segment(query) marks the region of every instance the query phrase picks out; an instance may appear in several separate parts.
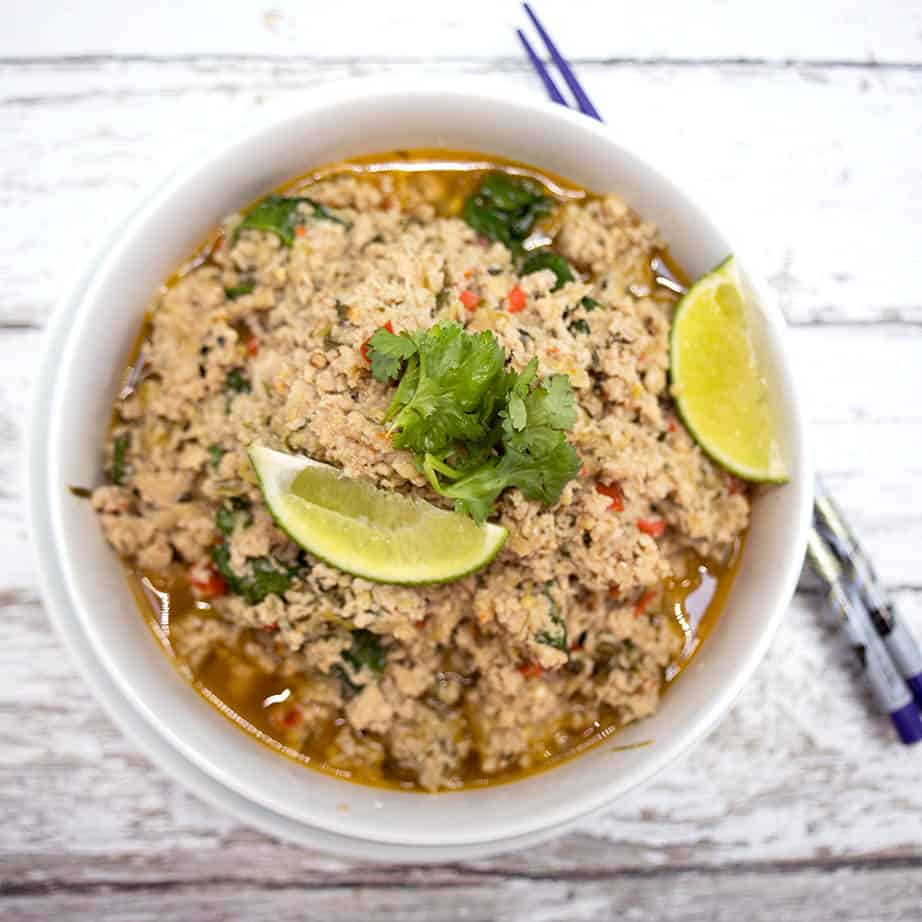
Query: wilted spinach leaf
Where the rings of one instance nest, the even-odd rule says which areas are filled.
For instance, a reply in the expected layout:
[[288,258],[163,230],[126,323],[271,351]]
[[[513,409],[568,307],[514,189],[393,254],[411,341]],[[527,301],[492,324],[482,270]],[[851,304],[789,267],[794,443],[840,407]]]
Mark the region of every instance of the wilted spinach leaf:
[[552,290],[555,291],[561,288],[566,282],[573,281],[574,277],[572,270],[564,258],[548,249],[542,248],[529,253],[522,262],[520,274],[524,276],[546,269],[550,269],[556,277],[556,282]]
[[258,230],[275,234],[287,246],[293,246],[295,229],[303,220],[299,207],[302,203],[310,205],[315,218],[346,225],[346,221],[332,213],[323,205],[307,197],[289,197],[270,195],[246,215],[235,231],[234,241],[243,230]]
[[242,512],[246,514],[246,525],[252,524],[253,518],[250,508],[251,502],[244,496],[235,496],[225,501],[218,509],[216,515],[216,526],[220,532],[226,536],[232,535],[238,518]]
[[268,557],[253,558],[248,563],[248,572],[243,575],[237,574],[230,565],[230,548],[225,542],[212,548],[212,559],[230,591],[242,597],[251,605],[259,604],[270,594],[282,595],[291,586],[292,572],[279,566]]
[[383,671],[386,663],[386,656],[378,636],[365,629],[356,629],[351,634],[352,643],[349,649],[343,652],[342,657],[355,673],[359,672],[363,666],[378,674]]
[[463,213],[464,220],[479,234],[492,240],[501,242],[514,252],[520,252],[521,244],[531,233],[538,219],[552,210],[554,204],[541,185],[534,180],[495,170],[486,176],[477,191],[467,198],[464,204]]

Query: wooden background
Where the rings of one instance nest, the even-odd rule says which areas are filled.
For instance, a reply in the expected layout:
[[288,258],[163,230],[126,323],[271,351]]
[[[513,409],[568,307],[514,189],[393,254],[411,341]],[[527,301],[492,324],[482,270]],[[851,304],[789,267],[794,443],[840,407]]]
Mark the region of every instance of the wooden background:
[[[20,450],[42,327],[54,301],[95,240],[130,206],[138,186],[275,98],[294,100],[314,86],[351,75],[465,75],[540,89],[523,61],[510,27],[521,19],[515,4],[486,0],[325,4],[171,0],[154,4],[34,0],[5,7],[0,37],[0,852],[0,919],[260,920],[586,920],[908,920],[922,917],[922,748],[907,752],[872,708],[844,642],[806,578],[771,652],[732,712],[712,736],[660,779],[550,844],[497,859],[435,868],[386,868],[354,864],[272,841],[203,805],[150,765],[114,728],[77,676],[41,610],[20,497]],[[789,319],[815,432],[818,464],[861,533],[917,635],[922,635],[922,512],[916,488],[922,469],[922,11],[919,0],[743,3],[718,0],[638,2],[540,0],[540,10],[604,115],[627,142],[698,197],[766,279]]]

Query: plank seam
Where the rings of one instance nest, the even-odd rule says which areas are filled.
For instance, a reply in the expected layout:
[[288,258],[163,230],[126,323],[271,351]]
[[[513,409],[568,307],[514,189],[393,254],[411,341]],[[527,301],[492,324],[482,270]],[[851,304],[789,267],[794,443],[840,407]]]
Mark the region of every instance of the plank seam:
[[[379,866],[368,876],[354,875],[331,881],[311,881],[224,876],[200,878],[157,880],[131,880],[97,878],[86,882],[59,878],[39,881],[8,882],[0,884],[0,899],[61,893],[90,895],[97,893],[180,890],[190,888],[249,888],[274,891],[338,891],[360,887],[370,890],[421,889],[456,889],[469,886],[478,881],[548,883],[555,884],[605,882],[624,880],[674,878],[693,875],[726,876],[767,876],[815,873],[834,874],[844,871],[871,873],[905,870],[919,870],[922,866],[922,858],[910,856],[868,857],[847,859],[824,858],[762,862],[739,862],[722,865],[689,864],[647,868],[626,868],[609,871],[585,871],[567,870],[557,873],[547,873],[446,865],[429,870],[410,868],[410,875],[400,880],[386,879],[387,875],[402,876],[409,870],[400,866]],[[459,875],[445,880],[445,873]]]
[[[438,63],[449,65],[468,64],[531,73],[529,62],[518,56],[479,57],[471,56],[427,56],[347,55],[339,56],[283,55],[204,52],[168,55],[152,55],[135,53],[115,54],[92,53],[68,55],[0,56],[0,66],[15,67],[37,67],[62,64],[67,66],[106,65],[126,63],[178,64],[241,63],[263,63],[275,65],[290,63],[302,65],[340,67],[397,64],[405,65]],[[848,58],[778,58],[751,56],[682,57],[625,55],[600,57],[573,57],[570,63],[577,67],[679,67],[686,68],[731,66],[785,69],[867,69],[877,71],[922,71],[922,61],[902,59]]]

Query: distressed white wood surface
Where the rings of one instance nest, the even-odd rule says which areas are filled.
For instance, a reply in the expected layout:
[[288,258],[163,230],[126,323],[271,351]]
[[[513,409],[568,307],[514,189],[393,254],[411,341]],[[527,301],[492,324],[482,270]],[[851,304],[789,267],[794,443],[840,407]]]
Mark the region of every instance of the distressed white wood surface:
[[[285,0],[226,2],[222,0],[159,0],[158,4],[136,5],[68,0],[30,0],[28,12],[6,20],[0,38],[0,56],[23,58],[35,55],[133,54],[160,57],[173,55],[232,54],[387,60],[509,56],[519,59],[519,47],[511,29],[525,21],[517,0],[467,0],[463,3],[422,3],[418,0],[394,0],[376,7],[362,0],[346,0],[324,5]],[[700,0],[691,11],[682,0],[642,4],[627,0],[544,0],[534,5],[557,42],[570,59],[711,60],[760,59],[786,61],[791,59],[886,63],[918,60],[922,51],[922,10],[916,0],[887,0],[873,9],[863,0],[838,0],[833,6],[821,0],[777,0],[770,4]]]
[[[0,37],[0,538],[0,917],[7,919],[368,919],[519,919],[824,920],[916,920],[922,900],[922,754],[900,748],[872,708],[842,639],[823,614],[815,587],[806,579],[775,645],[732,712],[710,738],[667,774],[554,843],[502,858],[436,869],[370,868],[276,843],[198,802],[133,751],[84,688],[41,612],[20,499],[20,447],[42,325],[61,286],[146,180],[274,99],[295,101],[315,84],[353,75],[465,75],[535,87],[508,27],[518,16],[514,3],[340,3],[321,7],[295,2],[114,4],[35,1],[9,8]],[[752,3],[542,2],[539,8],[601,109],[630,145],[696,194],[769,282],[788,316],[815,431],[818,459],[918,635],[922,636],[922,515],[916,485],[922,475],[922,264],[918,252],[922,202],[922,5],[916,2]]]

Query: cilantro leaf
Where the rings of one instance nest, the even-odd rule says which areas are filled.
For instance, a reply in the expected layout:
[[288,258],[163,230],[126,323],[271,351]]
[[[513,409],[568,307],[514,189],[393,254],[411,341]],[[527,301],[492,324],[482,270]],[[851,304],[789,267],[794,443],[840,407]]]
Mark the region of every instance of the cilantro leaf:
[[420,373],[418,356],[413,355],[410,359],[397,387],[392,400],[385,415],[385,421],[392,419],[400,410],[404,406],[409,403],[415,393],[418,386]]
[[504,453],[500,470],[508,486],[518,487],[526,499],[541,501],[549,505],[557,502],[566,483],[577,475],[581,466],[579,457],[562,432],[546,428],[540,428],[526,431],[504,440]]
[[541,385],[533,389],[525,400],[528,426],[534,428],[546,426],[558,430],[567,430],[576,423],[575,396],[566,375],[555,374],[544,380]]
[[411,395],[405,392],[406,402],[394,415],[391,423],[394,445],[421,454],[443,455],[456,440],[475,442],[487,436],[498,392],[503,388],[505,353],[491,332],[468,334],[457,323],[439,323],[417,338],[419,362],[418,379]]
[[519,372],[505,369],[506,355],[492,332],[469,333],[456,323],[442,322],[425,331],[398,335],[379,330],[369,342],[373,362],[378,355],[383,380],[402,374],[387,414],[394,447],[413,450],[433,489],[455,501],[455,508],[482,523],[490,514],[494,502],[506,487],[518,487],[526,498],[554,504],[568,481],[574,477],[582,465],[563,433],[576,422],[575,398],[567,376],[559,374],[540,380],[535,357]]
[[507,410],[509,422],[514,430],[521,430],[525,427],[527,420],[527,411],[523,398],[513,393],[509,399]]
[[483,465],[462,479],[440,489],[442,495],[455,500],[456,511],[466,513],[479,523],[483,522],[491,512],[493,503],[507,487],[517,487],[526,499],[541,501],[549,505],[557,501],[566,483],[578,474],[581,464],[576,452],[562,433],[546,429],[533,433],[528,433],[526,438],[504,443],[505,454]]
[[417,344],[409,333],[396,334],[382,327],[373,334],[368,341],[366,348],[371,360],[372,373],[376,380],[384,382],[399,375],[401,363],[415,354],[418,350]]
[[[484,464],[473,472],[440,490],[443,495],[455,500],[456,509],[470,515],[481,523],[489,513],[495,500],[506,487],[517,487],[526,498],[550,504],[557,502],[566,483],[577,474],[581,466],[580,458],[561,431],[572,426],[576,421],[575,398],[565,375],[555,375],[534,387],[523,399],[515,394],[515,384],[502,423],[502,455]],[[525,412],[525,420],[522,426],[519,410],[512,411],[513,398],[520,399]]]

